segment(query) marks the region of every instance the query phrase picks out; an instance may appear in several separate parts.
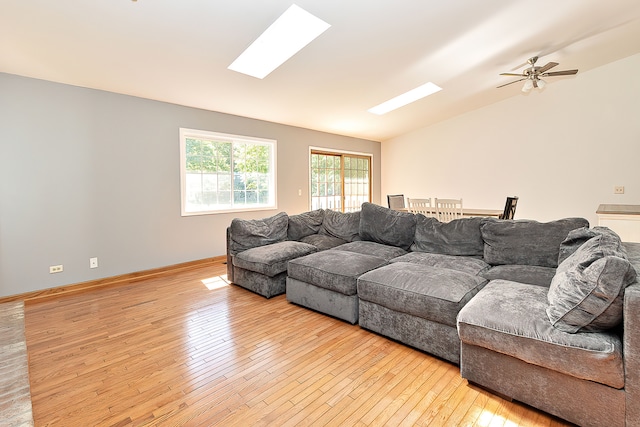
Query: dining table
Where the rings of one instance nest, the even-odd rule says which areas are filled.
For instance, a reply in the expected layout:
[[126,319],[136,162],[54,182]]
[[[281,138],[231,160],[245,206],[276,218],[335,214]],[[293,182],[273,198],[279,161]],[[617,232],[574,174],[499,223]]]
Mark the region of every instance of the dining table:
[[463,216],[468,217],[495,217],[497,218],[503,214],[503,209],[494,209],[472,208],[463,208],[462,210]]
[[[462,211],[463,217],[493,217],[498,218],[503,214],[503,210],[501,209],[472,208],[463,208]],[[409,212],[409,209],[405,207],[406,208],[398,208],[394,210],[405,212]],[[435,208],[431,213],[432,216],[436,216]]]

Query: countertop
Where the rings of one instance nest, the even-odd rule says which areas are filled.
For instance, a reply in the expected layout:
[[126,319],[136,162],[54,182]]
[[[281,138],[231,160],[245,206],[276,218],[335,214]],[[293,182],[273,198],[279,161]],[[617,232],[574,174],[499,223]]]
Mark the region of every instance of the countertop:
[[611,204],[600,204],[596,212],[598,214],[606,214],[629,215],[640,215],[640,205]]

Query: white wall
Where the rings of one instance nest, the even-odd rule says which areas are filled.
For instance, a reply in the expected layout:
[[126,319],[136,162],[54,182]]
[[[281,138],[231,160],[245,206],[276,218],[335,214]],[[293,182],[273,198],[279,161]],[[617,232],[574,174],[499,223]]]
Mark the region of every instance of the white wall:
[[[596,209],[600,203],[640,204],[640,79],[637,72],[640,67],[639,54],[567,79],[547,79],[549,83],[543,92],[517,96],[431,126],[382,142],[382,195],[401,193],[408,197],[462,198],[466,207],[503,209],[506,196],[515,195],[520,197],[515,218],[529,218],[545,221],[568,216],[582,216],[597,226]],[[613,188],[616,184],[625,186],[625,195],[613,195]]]
[[[221,255],[225,255],[225,231],[233,217],[262,218],[283,210],[291,214],[309,210],[309,146],[369,153],[373,155],[373,202],[380,202],[380,143],[127,96],[65,85],[0,73],[0,296],[12,295]],[[278,210],[185,217],[180,216],[179,127],[267,138],[278,140],[277,167]],[[64,264],[64,273],[49,274],[49,265]],[[99,269],[89,269],[89,257],[99,257]]]

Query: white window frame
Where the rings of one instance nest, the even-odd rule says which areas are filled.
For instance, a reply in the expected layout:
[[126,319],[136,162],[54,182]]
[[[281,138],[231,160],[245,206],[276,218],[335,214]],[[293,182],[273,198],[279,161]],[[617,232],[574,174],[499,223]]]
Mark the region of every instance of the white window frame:
[[[207,131],[184,128],[180,128],[180,176],[181,198],[181,212],[182,216],[189,216],[251,211],[272,210],[277,209],[277,140]],[[231,197],[230,204],[218,209],[201,210],[195,211],[187,210],[187,175],[186,142],[187,138],[205,139],[232,143],[268,145],[271,152],[269,166],[269,185],[270,199],[268,203],[248,207],[247,205],[236,205],[239,207],[234,207],[234,183],[233,160],[231,164]]]

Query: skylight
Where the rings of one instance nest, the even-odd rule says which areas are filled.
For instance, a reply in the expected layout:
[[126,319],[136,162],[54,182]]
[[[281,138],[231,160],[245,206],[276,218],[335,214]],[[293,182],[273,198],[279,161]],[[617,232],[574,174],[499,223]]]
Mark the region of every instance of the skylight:
[[330,25],[294,4],[292,5],[230,65],[228,69],[262,79],[285,62],[330,27]]
[[368,111],[375,114],[382,115],[416,101],[439,91],[443,89],[433,83],[429,82],[425,84],[398,96],[389,100],[370,109]]

